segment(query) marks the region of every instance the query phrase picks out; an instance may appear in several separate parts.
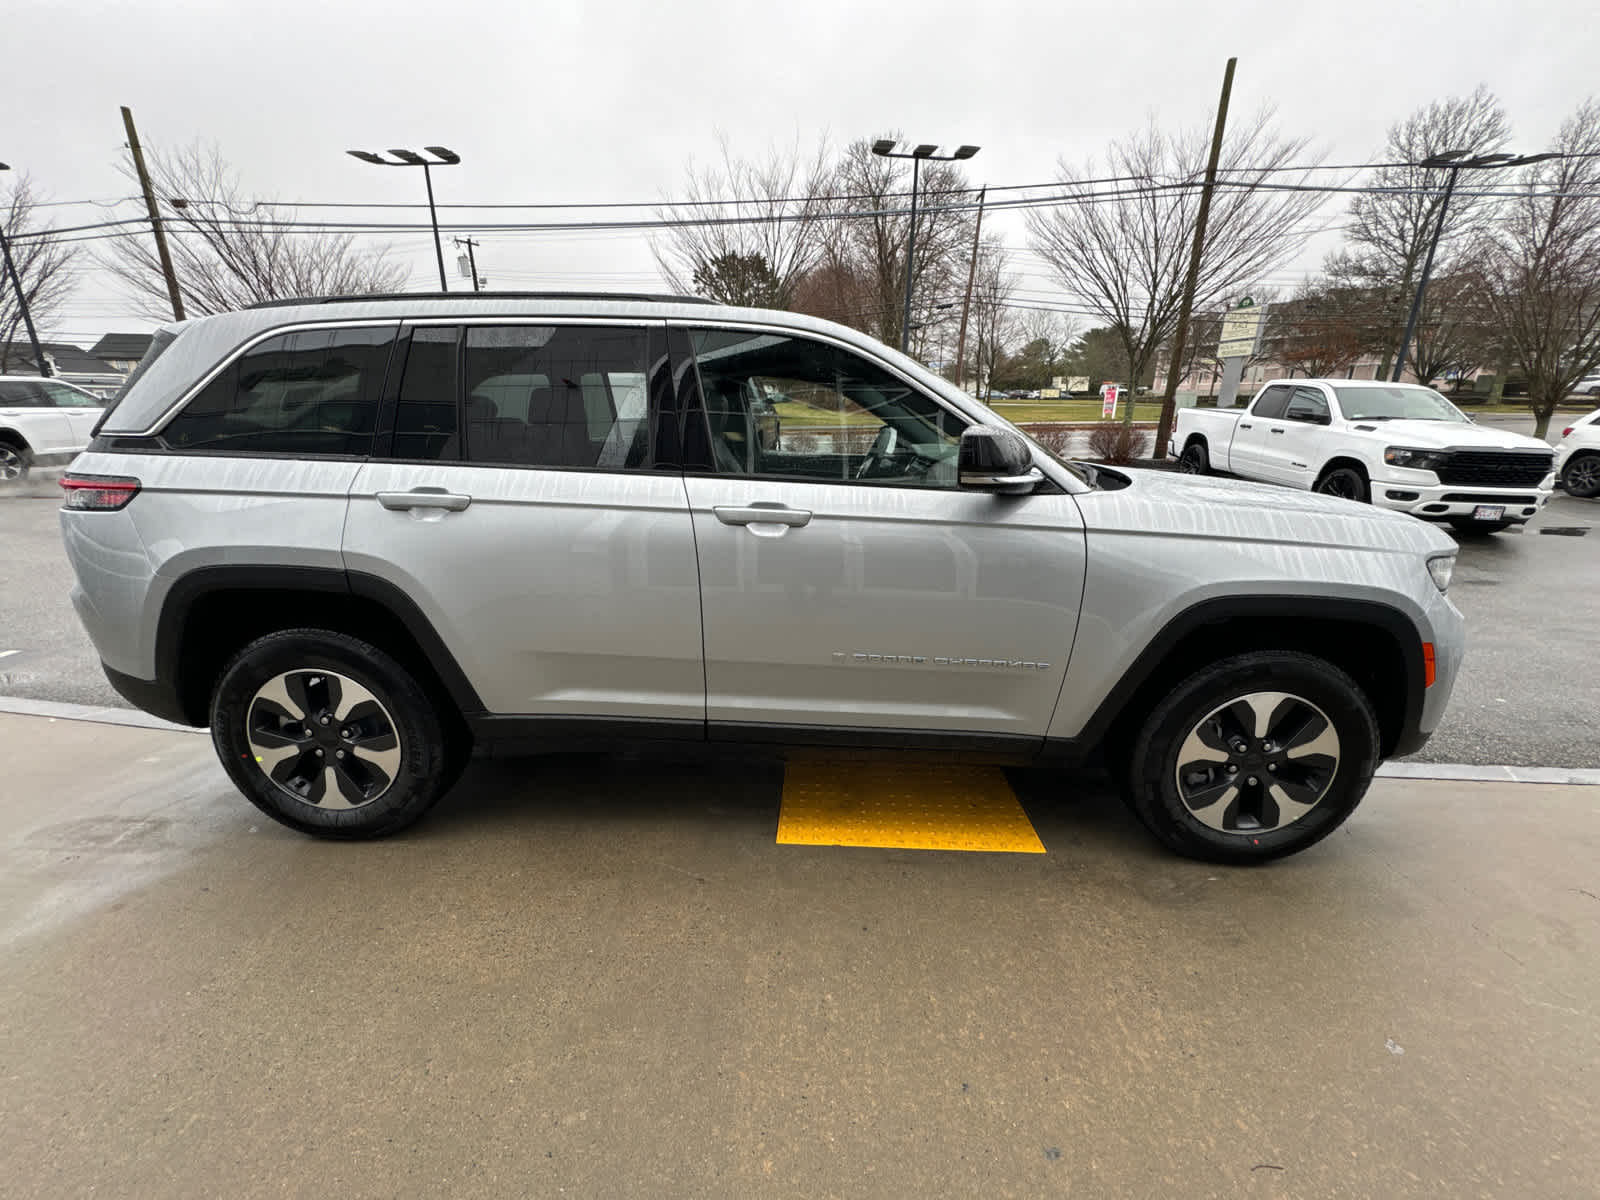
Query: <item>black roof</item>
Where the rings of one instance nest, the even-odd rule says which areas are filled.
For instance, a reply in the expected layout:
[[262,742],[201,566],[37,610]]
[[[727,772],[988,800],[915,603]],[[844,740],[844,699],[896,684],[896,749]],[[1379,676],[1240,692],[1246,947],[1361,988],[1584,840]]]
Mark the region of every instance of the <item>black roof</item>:
[[91,355],[104,359],[141,359],[148,351],[152,338],[152,334],[140,333],[107,333],[88,351]]
[[389,300],[481,300],[485,301],[513,299],[553,300],[592,300],[626,302],[657,302],[711,304],[716,302],[704,298],[667,294],[569,291],[494,291],[464,292],[386,293],[288,298],[258,302],[247,307],[254,309],[303,305],[382,301]]
[[[53,359],[57,373],[120,376],[120,372],[106,362],[85,352],[78,347],[63,343],[43,342],[40,347]],[[25,340],[0,343],[0,363],[4,364],[0,373],[28,375],[36,374],[37,369],[31,344]]]

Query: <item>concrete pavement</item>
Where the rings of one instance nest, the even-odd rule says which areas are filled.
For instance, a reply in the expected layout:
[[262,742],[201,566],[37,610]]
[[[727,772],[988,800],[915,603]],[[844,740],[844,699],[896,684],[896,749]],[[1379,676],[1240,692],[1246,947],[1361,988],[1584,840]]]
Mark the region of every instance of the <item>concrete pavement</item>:
[[1383,780],[1344,830],[1308,853],[1260,870],[1227,870],[1166,856],[1090,778],[1032,775],[1015,778],[1045,855],[992,855],[776,845],[779,767],[642,766],[587,757],[476,766],[429,820],[410,834],[371,845],[324,845],[281,830],[235,794],[196,735],[0,714],[0,753],[8,764],[0,813],[0,1165],[12,1196],[374,1195],[771,1196],[789,1195],[1580,1196],[1599,1178],[1600,788]]

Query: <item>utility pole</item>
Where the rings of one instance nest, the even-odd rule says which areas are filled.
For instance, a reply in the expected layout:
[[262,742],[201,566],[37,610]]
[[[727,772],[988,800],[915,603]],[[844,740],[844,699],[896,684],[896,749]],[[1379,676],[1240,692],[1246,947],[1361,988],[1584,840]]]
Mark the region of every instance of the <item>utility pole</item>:
[[476,271],[474,250],[476,246],[480,244],[470,237],[453,239],[458,248],[464,246],[467,251],[469,266],[474,292],[480,292],[479,279]]
[[[1169,364],[1153,454],[1157,461],[1165,457],[1165,448],[1173,426],[1176,390],[1184,355],[1204,245],[1204,240],[1226,122],[1237,58],[1231,56],[1226,66],[1187,274]],[[1125,418],[1131,422],[1133,405],[1130,401]]]
[[[25,325],[40,377],[50,377],[51,371],[38,339],[27,298],[10,252],[10,248],[3,222],[0,222],[0,251],[3,255],[5,270],[15,290],[21,315]],[[0,171],[9,170],[9,164],[0,162]]]
[[169,253],[161,220],[130,109],[122,105],[121,111],[133,160],[145,200],[175,320],[181,321],[185,319],[183,304],[172,261]]
[[979,240],[986,194],[986,185],[980,191],[980,196],[976,219],[972,252],[958,340],[955,384],[958,389],[963,386],[964,370],[964,349],[979,246]]

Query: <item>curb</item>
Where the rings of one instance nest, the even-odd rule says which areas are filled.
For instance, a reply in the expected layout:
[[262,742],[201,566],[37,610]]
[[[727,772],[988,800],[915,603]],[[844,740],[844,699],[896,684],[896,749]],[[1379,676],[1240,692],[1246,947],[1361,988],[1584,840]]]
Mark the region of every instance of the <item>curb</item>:
[[[1379,779],[1433,780],[1581,786],[1600,786],[1600,769],[1565,768],[1396,761],[1382,764],[1376,774]],[[0,696],[0,714],[30,716],[132,727],[187,734],[207,734],[209,730],[174,724],[133,709],[85,705]]]

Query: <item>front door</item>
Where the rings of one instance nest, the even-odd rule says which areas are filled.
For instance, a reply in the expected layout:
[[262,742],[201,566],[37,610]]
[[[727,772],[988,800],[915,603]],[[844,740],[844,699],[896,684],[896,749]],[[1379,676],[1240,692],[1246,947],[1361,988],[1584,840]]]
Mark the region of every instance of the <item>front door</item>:
[[1084,532],[1074,499],[1061,492],[1005,497],[960,490],[956,478],[956,443],[967,420],[881,363],[837,343],[758,330],[690,328],[704,406],[704,460],[695,468],[691,435],[686,480],[700,566],[710,736],[759,736],[761,728],[779,726],[785,739],[906,746],[960,732],[999,735],[995,745],[1042,737],[1059,694],[1076,626],[1084,572]]
[[1320,388],[1308,385],[1296,387],[1286,409],[1284,422],[1275,423],[1284,426],[1284,432],[1274,437],[1275,459],[1273,465],[1275,481],[1308,490],[1315,481],[1314,473],[1320,457],[1326,453],[1324,427],[1329,423],[1329,403]]
[[664,326],[499,322],[419,325],[409,333],[397,398],[392,443],[385,458],[364,465],[351,493],[343,552],[348,570],[378,577],[411,597],[432,625],[491,714],[629,722],[642,735],[703,737],[704,699],[699,598],[693,535],[680,473],[648,418],[651,368],[665,369]]

